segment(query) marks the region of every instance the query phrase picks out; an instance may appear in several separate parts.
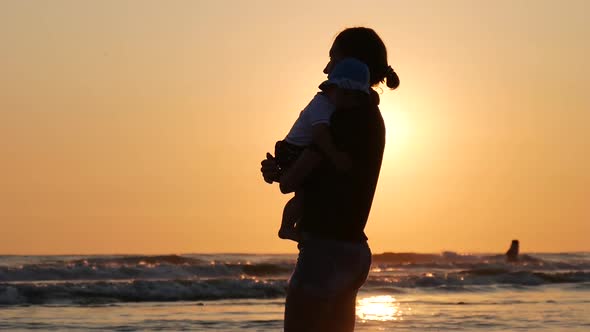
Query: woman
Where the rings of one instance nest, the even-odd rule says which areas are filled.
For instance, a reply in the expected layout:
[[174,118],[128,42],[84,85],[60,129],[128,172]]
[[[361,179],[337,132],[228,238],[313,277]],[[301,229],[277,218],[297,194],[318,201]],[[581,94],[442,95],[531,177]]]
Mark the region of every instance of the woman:
[[[268,154],[261,167],[265,182],[280,182],[281,192],[288,193],[303,187],[304,192],[303,215],[298,225],[302,240],[299,244],[299,254],[297,264],[289,282],[285,310],[285,331],[354,331],[356,296],[359,288],[366,280],[371,262],[371,254],[364,231],[372,202],[382,161],[385,139],[385,128],[378,106],[380,97],[371,89],[371,99],[354,112],[335,112],[331,120],[331,128],[335,143],[351,157],[353,166],[347,173],[339,172],[325,160],[317,149],[307,148],[296,162],[285,174],[281,174],[272,156]],[[380,38],[372,29],[359,27],[346,29],[337,36],[330,50],[330,60],[323,72],[329,74],[336,63],[345,58],[352,57],[365,63],[369,68],[372,87],[384,81],[390,89],[395,89],[400,84],[397,75],[388,64],[385,45]]]

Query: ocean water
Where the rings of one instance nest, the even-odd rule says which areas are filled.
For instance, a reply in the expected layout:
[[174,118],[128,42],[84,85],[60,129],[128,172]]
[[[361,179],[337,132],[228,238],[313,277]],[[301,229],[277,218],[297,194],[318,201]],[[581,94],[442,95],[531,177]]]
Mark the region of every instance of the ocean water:
[[[0,256],[0,329],[13,331],[46,330],[178,331],[281,331],[286,283],[296,260],[295,255],[188,254],[153,256],[113,255],[87,256]],[[523,255],[519,263],[507,263],[502,255],[474,255],[446,252],[441,254],[389,253],[374,255],[372,269],[368,280],[359,293],[357,305],[357,331],[590,331],[590,253],[534,253]]]

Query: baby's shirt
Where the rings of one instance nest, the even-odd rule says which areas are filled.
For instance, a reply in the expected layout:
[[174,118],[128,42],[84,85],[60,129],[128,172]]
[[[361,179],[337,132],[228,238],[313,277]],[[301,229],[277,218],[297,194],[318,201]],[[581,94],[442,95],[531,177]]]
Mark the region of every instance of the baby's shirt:
[[292,127],[285,139],[288,143],[300,146],[306,146],[312,143],[312,126],[319,124],[330,124],[330,118],[335,109],[335,107],[326,95],[320,92],[316,94],[309,104],[305,107]]

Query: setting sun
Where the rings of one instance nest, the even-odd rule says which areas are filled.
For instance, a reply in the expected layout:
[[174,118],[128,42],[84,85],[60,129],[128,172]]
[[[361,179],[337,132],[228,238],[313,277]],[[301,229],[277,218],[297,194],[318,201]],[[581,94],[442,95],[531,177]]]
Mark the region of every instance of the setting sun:
[[395,101],[395,97],[388,96],[389,92],[385,92],[386,96],[382,96],[380,106],[382,110],[382,114],[386,127],[386,146],[387,152],[385,155],[386,158],[399,158],[400,154],[403,155],[403,150],[412,149],[412,141],[416,138],[412,136],[413,130],[411,119],[411,115],[408,110],[403,107],[400,103]]

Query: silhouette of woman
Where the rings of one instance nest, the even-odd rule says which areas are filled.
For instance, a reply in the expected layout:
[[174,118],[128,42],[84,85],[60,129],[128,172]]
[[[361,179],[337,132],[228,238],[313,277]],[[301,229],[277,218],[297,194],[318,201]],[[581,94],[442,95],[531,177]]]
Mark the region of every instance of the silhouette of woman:
[[[367,278],[371,263],[371,253],[364,230],[372,203],[381,166],[385,141],[385,126],[378,107],[380,96],[371,88],[371,98],[352,111],[334,111],[331,120],[331,133],[338,148],[348,153],[352,161],[352,168],[345,172],[339,171],[323,157],[320,151],[312,146],[306,148],[293,166],[282,175],[270,153],[261,163],[261,173],[268,183],[275,181],[280,183],[281,192],[286,193],[302,188],[304,192],[303,216],[298,224],[302,239],[299,243],[299,255],[295,269],[289,281],[286,300],[284,328],[286,332],[301,331],[353,331],[356,317],[355,309],[357,292]],[[335,39],[330,50],[330,59],[323,72],[329,74],[336,63],[345,58],[355,58],[369,66],[371,87],[383,82],[392,90],[399,86],[399,78],[387,61],[387,52],[384,43],[374,30],[362,27],[355,27],[342,30]]]

